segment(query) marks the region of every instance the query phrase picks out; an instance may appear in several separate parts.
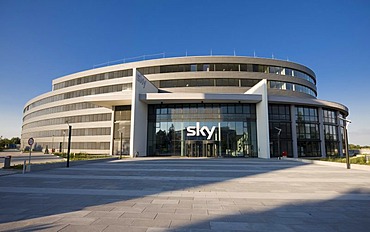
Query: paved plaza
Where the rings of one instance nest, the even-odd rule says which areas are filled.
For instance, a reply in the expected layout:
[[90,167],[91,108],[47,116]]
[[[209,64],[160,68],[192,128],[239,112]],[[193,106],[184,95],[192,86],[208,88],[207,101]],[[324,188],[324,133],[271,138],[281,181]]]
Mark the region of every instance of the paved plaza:
[[143,231],[301,231],[369,231],[370,223],[370,171],[358,170],[304,163],[286,160],[236,159],[149,158],[104,161],[65,168],[57,168],[24,174],[17,174],[0,176],[0,231]]

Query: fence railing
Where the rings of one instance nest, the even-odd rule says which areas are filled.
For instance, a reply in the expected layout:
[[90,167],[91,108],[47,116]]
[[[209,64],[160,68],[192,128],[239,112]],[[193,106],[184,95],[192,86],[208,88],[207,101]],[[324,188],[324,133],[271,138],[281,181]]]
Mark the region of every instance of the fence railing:
[[[160,53],[145,55],[138,56],[134,57],[120,59],[106,62],[94,65],[93,64],[93,68],[98,68],[113,65],[122,64],[132,62],[148,60],[164,58],[178,57],[197,56],[236,56],[236,52],[235,51],[231,54],[214,54],[212,50],[210,50],[210,53],[206,54],[195,54],[197,55],[191,54],[189,55],[187,51],[183,54],[177,53],[168,53],[164,52]],[[249,57],[253,57],[255,58],[257,57],[255,52],[252,53],[254,54],[249,56]],[[275,59],[279,60],[281,59],[277,59],[272,53],[272,57],[269,57],[271,59]],[[259,56],[259,58],[267,58],[267,57],[263,57]],[[288,57],[285,61],[289,61]],[[243,55],[241,56],[246,56],[248,57],[248,55]]]

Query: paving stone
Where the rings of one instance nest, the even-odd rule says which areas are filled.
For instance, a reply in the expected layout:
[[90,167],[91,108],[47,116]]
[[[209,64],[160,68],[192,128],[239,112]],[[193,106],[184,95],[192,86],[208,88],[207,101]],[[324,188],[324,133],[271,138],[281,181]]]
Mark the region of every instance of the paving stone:
[[173,214],[167,213],[158,213],[156,217],[156,219],[161,219],[178,220],[185,220],[190,221],[191,217],[191,214],[175,214],[171,213]]
[[179,204],[179,200],[154,200],[150,203],[155,204]]
[[142,212],[158,213],[175,213],[175,208],[165,208],[163,205],[162,208],[147,208]]
[[79,210],[81,211],[77,211],[58,214],[58,216],[65,217],[83,217],[87,215],[93,211],[83,210]]
[[189,209],[193,208],[193,205],[190,203],[191,204],[187,203],[180,203],[178,204],[165,204],[161,207],[163,208],[178,209]]
[[130,226],[132,224],[133,220],[134,219],[128,218],[98,218],[100,219],[96,219],[92,224],[93,225],[107,225],[105,226],[112,225],[117,225]]
[[99,205],[97,206],[86,207],[84,210],[97,211],[111,211],[116,207],[112,206]]
[[63,218],[57,221],[57,223],[62,224],[79,225],[89,225],[96,221],[96,218],[85,218],[87,217],[79,218],[74,218],[66,217],[68,218]]
[[176,228],[187,227],[185,226],[189,224],[189,220],[177,219],[171,219],[171,222],[170,227],[172,228]]
[[223,209],[222,205],[216,204],[193,204],[193,208],[196,209],[200,209],[215,210],[219,209],[219,210]]
[[111,211],[111,212],[116,211],[124,213],[139,213],[143,212],[145,208],[141,207],[140,208],[134,207],[125,206],[121,207],[114,207]]
[[152,220],[150,219],[134,219],[132,225],[134,226],[138,226],[155,227],[168,228],[170,226],[171,220],[165,219]]
[[208,211],[205,209],[176,209],[175,212],[175,214],[195,214],[208,215]]
[[238,222],[227,222],[211,221],[210,224],[212,230],[216,230],[231,231],[245,231],[250,229],[248,223]]
[[65,227],[62,229],[58,231],[63,232],[95,232],[99,232],[104,231],[104,229],[108,226],[102,225],[104,226],[92,225],[69,225]]
[[362,170],[347,170],[343,168],[299,163],[300,162],[253,159],[190,159],[168,158],[137,158],[75,166],[69,169],[61,168],[19,175],[0,176],[0,230],[17,231],[37,230],[42,231],[80,231],[89,230],[94,231],[93,226],[98,231],[210,231],[339,231],[368,231],[370,212],[370,172]]
[[123,216],[123,213],[118,211],[108,211],[110,212],[104,211],[93,211],[83,217],[101,218],[107,217],[108,218],[119,218],[122,214]]
[[278,224],[266,223],[248,223],[248,225],[251,231],[255,231],[268,232],[272,231],[281,232],[295,232],[295,230],[289,225]]
[[121,215],[121,218],[125,218],[140,219],[154,219],[157,215],[157,213],[145,212],[141,213],[125,213]]
[[112,225],[108,225],[104,230],[104,232],[146,232],[148,228],[146,227],[142,227],[126,226]]

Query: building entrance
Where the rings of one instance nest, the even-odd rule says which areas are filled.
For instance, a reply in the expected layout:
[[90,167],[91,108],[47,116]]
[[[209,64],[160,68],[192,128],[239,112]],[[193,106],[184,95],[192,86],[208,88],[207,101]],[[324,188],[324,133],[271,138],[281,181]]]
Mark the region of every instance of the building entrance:
[[187,140],[185,150],[186,148],[186,156],[191,157],[217,157],[218,151],[218,147],[215,141],[207,141],[191,140]]
[[219,156],[228,157],[258,157],[255,104],[235,104],[231,103],[227,104],[208,104],[172,104],[148,105],[148,135],[147,146],[148,155],[159,156],[175,156],[202,157],[215,157]]

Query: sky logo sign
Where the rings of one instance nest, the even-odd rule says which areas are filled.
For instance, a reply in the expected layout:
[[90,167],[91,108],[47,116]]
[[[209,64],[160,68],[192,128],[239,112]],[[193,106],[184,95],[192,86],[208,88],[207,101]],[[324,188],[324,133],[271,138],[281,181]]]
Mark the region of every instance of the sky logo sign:
[[[185,129],[187,129],[187,136],[191,137],[194,136],[202,136],[207,137],[207,140],[211,139],[215,131],[216,127],[217,126],[213,126],[210,130],[207,126],[200,127],[200,122],[196,122],[196,126],[189,126]],[[207,135],[208,133],[208,137]]]

